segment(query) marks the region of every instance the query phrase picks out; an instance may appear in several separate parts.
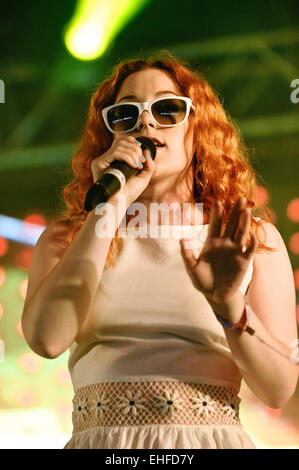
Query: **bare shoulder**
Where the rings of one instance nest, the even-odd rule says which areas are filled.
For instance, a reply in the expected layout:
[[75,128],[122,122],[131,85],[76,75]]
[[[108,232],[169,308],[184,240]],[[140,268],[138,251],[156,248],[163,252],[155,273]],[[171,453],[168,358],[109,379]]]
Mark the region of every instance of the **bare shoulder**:
[[253,273],[248,292],[253,297],[265,296],[268,288],[267,296],[273,295],[274,285],[279,290],[285,285],[288,292],[290,295],[293,288],[293,272],[287,248],[281,234],[274,224],[264,220],[260,220],[260,224],[257,228],[255,235],[259,235],[257,240],[273,250],[270,251],[263,248],[257,248],[253,256]]
[[[257,229],[256,234],[258,234],[259,240],[267,246],[276,250],[279,250],[284,244],[282,237],[279,231],[273,223],[264,220],[260,220],[260,222]],[[265,253],[264,249],[262,253]]]
[[67,246],[67,237],[71,227],[70,223],[66,221],[58,221],[53,222],[48,225],[42,233],[37,242],[34,249],[37,250],[41,248],[45,248],[49,251],[52,250],[57,252],[64,251]]
[[[253,276],[248,290],[248,294],[252,303],[255,304],[259,302],[264,306],[260,308],[265,316],[265,302],[273,300],[275,308],[282,303],[283,298],[284,308],[282,304],[281,307],[285,312],[288,307],[291,312],[295,303],[294,294],[295,296],[293,271],[286,245],[280,232],[273,223],[262,220],[257,230],[260,241],[273,250],[271,251],[259,248],[255,252],[253,258]],[[260,307],[256,306],[258,312],[259,308]]]
[[[273,223],[264,220],[260,220],[260,223],[256,231],[256,235],[258,235],[258,241],[271,249],[271,251],[261,248],[256,249],[253,258],[253,267],[255,274],[259,273],[261,278],[265,279],[265,275],[271,278],[274,274],[278,275],[284,272],[290,275],[291,269],[290,261],[287,249],[281,233]],[[276,273],[272,271],[276,269]]]

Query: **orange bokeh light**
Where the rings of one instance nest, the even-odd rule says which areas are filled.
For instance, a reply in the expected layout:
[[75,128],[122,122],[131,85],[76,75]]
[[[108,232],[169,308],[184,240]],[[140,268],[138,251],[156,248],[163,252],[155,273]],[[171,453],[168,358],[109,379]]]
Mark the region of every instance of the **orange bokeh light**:
[[299,222],[299,198],[294,198],[296,199],[291,200],[287,206],[286,211],[288,217],[291,221],[295,222]]
[[46,220],[44,216],[42,214],[38,213],[32,213],[24,218],[24,221],[32,224],[43,225],[43,226],[46,225]]
[[294,270],[293,275],[294,273],[294,281],[296,289],[299,290],[299,269],[295,269],[297,270]]
[[0,256],[4,256],[8,250],[8,246],[9,246],[8,242],[6,238],[0,236]]
[[289,247],[291,251],[295,254],[299,254],[299,232],[295,232],[290,238],[289,243]]
[[269,194],[268,190],[264,187],[260,185],[259,184],[256,188],[256,196],[259,203],[260,204],[268,204],[270,197],[269,199]]
[[17,266],[22,268],[29,269],[30,264],[33,251],[33,247],[29,247],[21,250],[17,255],[15,259],[16,264]]
[[274,225],[276,225],[277,221],[277,216],[275,211],[271,208],[269,208],[270,212],[270,222]]

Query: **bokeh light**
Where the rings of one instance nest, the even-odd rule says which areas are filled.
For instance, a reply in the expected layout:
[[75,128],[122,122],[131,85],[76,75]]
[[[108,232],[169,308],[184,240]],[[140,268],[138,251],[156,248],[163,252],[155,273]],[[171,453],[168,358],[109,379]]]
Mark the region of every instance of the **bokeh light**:
[[46,226],[47,224],[46,219],[44,215],[40,213],[32,213],[30,214],[24,218],[24,221],[29,223],[34,224]]
[[60,402],[62,403],[58,403],[54,408],[58,415],[64,418],[67,417],[67,418],[71,415],[73,408],[72,403],[68,402]]
[[278,224],[277,223],[277,217],[276,213],[273,208],[269,208],[270,214],[269,213],[270,218],[270,222],[274,225]]
[[59,384],[65,386],[71,386],[72,384],[70,375],[68,370],[67,367],[63,366],[58,368],[54,371],[54,380]]
[[27,389],[21,389],[16,392],[16,402],[17,404],[22,406],[23,407],[31,407],[36,406],[38,401],[37,399],[37,395],[33,390]]
[[299,269],[295,269],[293,272],[294,276],[294,281],[296,289],[299,290]]
[[19,366],[24,372],[31,373],[36,373],[40,371],[43,365],[42,358],[35,354],[30,352],[26,353],[25,353],[20,356],[19,355],[18,362]]
[[260,185],[257,185],[256,192],[256,196],[259,203],[260,204],[266,204],[266,206],[269,202],[269,198],[270,199],[268,190],[264,187]]
[[18,267],[25,269],[29,269],[33,251],[33,248],[31,247],[27,247],[20,250],[15,259],[15,262]]
[[299,255],[299,232],[296,232],[290,237],[289,242],[289,247],[292,252],[297,255],[298,253]]
[[28,277],[21,281],[21,282],[19,286],[19,291],[21,298],[25,300],[26,295],[27,291],[28,283]]
[[18,335],[24,338],[24,335],[21,322],[21,318],[16,324],[15,327]]
[[9,244],[6,238],[5,238],[1,236],[0,237],[0,257],[5,255],[6,254],[8,250]]
[[287,206],[286,211],[287,217],[293,222],[299,222],[299,198],[293,198],[295,199],[291,200]]

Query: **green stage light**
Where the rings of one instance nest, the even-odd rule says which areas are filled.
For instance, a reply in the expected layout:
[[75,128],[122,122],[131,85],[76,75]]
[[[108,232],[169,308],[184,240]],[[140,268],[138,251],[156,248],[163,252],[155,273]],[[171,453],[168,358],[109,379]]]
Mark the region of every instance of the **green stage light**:
[[70,53],[80,60],[93,60],[101,56],[106,50],[108,46],[116,35],[127,22],[151,0],[79,0],[74,16],[66,27],[64,34],[64,38],[66,46]]

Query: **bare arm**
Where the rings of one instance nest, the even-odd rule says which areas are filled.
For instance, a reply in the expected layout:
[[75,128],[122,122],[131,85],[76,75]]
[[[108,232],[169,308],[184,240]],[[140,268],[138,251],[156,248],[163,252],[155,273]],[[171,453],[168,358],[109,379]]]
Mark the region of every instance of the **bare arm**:
[[[22,327],[25,339],[33,351],[46,358],[55,358],[67,350],[78,336],[91,308],[102,274],[111,242],[116,230],[126,213],[128,206],[142,193],[149,183],[155,168],[150,153],[148,149],[144,153],[146,160],[143,169],[127,181],[126,185],[109,199],[109,203],[101,207],[99,212],[97,207],[90,212],[68,249],[63,249],[63,240],[62,227],[49,227],[44,231],[35,247],[30,267],[28,287],[22,317]],[[134,161],[141,161],[142,153],[141,144],[136,144],[134,136],[122,136],[115,139],[111,147],[107,152],[92,160],[91,166],[94,182],[96,182],[113,160],[123,160],[135,169]],[[99,226],[103,225],[103,220],[112,227],[111,232],[105,237],[98,232]],[[110,209],[105,214],[104,208]]]
[[[255,253],[253,276],[247,292],[247,298],[252,311],[249,324],[263,340],[282,353],[291,358],[292,350],[291,345],[297,338],[295,285],[291,265],[285,244],[280,234],[274,225],[270,223],[265,223],[266,235],[266,244],[278,250],[274,252]],[[234,358],[248,387],[268,406],[272,408],[281,408],[288,402],[295,392],[298,379],[298,367],[247,333],[243,333],[238,330],[229,330],[224,328],[227,339]],[[211,306],[220,314],[228,315],[233,323],[239,321],[244,307],[243,297],[240,292],[230,306]]]
[[[76,338],[88,314],[101,278],[108,252],[113,236],[101,238],[96,235],[96,225],[105,216],[96,214],[94,209],[88,215],[83,225],[67,249],[63,250],[63,243],[58,241],[66,233],[66,229],[50,226],[44,231],[35,247],[30,267],[28,287],[22,317],[22,327],[25,339],[33,351],[46,358],[55,358],[67,350]],[[115,219],[115,231],[125,213],[126,207],[120,211],[119,220]]]

